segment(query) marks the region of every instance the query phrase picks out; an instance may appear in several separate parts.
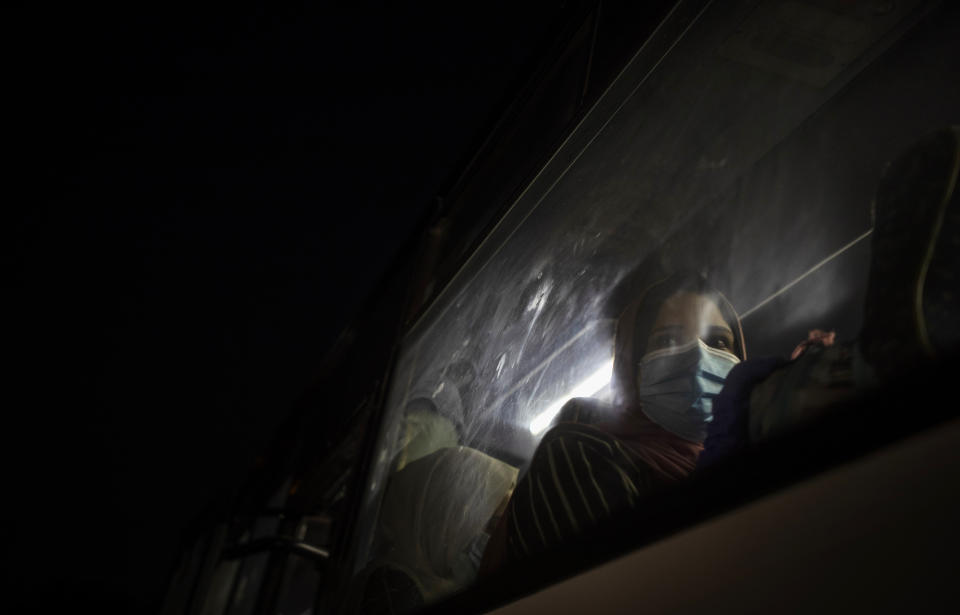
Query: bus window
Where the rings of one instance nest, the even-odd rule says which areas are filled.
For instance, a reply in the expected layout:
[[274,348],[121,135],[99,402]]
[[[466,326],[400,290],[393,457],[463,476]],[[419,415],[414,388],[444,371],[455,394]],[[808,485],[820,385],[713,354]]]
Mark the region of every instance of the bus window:
[[[576,128],[457,276],[407,334],[396,365],[354,544],[354,605],[373,613],[385,601],[411,608],[433,602],[474,582],[494,548],[521,554],[559,541],[618,506],[637,507],[665,481],[682,479],[694,470],[705,436],[711,405],[675,407],[677,398],[690,393],[669,377],[694,362],[705,367],[696,375],[704,401],[715,397],[729,371],[749,357],[784,356],[818,328],[852,340],[860,330],[871,258],[872,204],[885,167],[919,139],[958,120],[956,24],[938,17],[942,4],[915,2],[710,2],[700,13],[675,12],[637,55]],[[620,484],[603,483],[588,469],[601,461],[618,473]],[[550,477],[566,472],[568,493],[549,487]],[[511,513],[524,519],[508,532],[502,523]]]

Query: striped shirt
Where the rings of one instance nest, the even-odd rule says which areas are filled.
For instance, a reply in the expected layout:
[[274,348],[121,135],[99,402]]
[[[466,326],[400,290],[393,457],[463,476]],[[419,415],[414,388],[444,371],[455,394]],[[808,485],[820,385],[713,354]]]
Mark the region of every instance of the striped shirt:
[[560,414],[563,419],[543,437],[525,474],[517,485],[506,511],[507,555],[509,560],[516,561],[561,542],[621,511],[637,507],[647,495],[663,484],[682,479],[692,471],[702,447],[667,432],[636,411],[616,424],[591,424],[580,422],[586,418],[596,420],[590,400],[571,400]]

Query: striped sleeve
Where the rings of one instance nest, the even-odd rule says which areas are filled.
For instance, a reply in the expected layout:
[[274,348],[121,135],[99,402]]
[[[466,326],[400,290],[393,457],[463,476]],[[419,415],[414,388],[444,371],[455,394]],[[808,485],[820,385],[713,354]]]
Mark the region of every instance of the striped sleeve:
[[594,427],[572,423],[561,423],[547,433],[539,445],[526,474],[519,482],[508,508],[507,545],[510,559],[521,559],[556,544],[609,517],[617,511],[636,506],[640,498],[659,482],[656,472],[613,437]]

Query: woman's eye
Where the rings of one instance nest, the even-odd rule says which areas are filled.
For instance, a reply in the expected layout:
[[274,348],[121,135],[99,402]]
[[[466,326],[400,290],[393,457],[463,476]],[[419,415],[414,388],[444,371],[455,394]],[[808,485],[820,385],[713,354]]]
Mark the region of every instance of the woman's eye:
[[728,350],[730,347],[729,341],[724,338],[720,337],[715,337],[708,342],[708,346],[710,346],[719,349]]
[[678,345],[678,341],[676,336],[670,335],[663,335],[657,337],[654,342],[655,348],[659,349],[672,347]]

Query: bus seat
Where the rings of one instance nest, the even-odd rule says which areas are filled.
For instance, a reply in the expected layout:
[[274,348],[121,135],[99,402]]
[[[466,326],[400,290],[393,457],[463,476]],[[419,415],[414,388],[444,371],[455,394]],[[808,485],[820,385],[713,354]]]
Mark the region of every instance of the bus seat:
[[369,578],[375,578],[377,569],[402,571],[410,577],[427,603],[469,584],[476,577],[480,559],[488,537],[488,522],[516,485],[518,469],[468,446],[444,447],[412,462],[392,475],[384,496],[377,539],[377,555],[371,565]]

